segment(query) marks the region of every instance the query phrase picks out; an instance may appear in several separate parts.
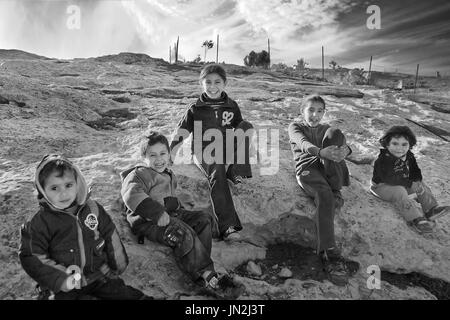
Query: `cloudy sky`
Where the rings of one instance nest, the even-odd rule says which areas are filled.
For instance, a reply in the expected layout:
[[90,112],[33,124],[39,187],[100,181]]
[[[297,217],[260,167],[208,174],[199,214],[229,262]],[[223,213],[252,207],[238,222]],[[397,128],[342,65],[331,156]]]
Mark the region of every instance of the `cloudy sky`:
[[[370,56],[373,55],[373,69],[414,73],[418,63],[422,74],[434,74],[438,71],[450,77],[450,2],[446,0],[377,0],[371,1],[355,0],[72,0],[0,0],[0,49],[19,49],[47,56],[60,58],[89,57],[128,51],[145,53],[153,57],[168,59],[169,46],[180,36],[179,54],[187,60],[193,60],[199,53],[203,59],[204,50],[201,46],[204,40],[216,40],[216,35],[220,34],[219,61],[243,65],[243,59],[251,50],[260,51],[267,48],[267,39],[270,38],[272,63],[283,62],[292,66],[301,56],[314,67],[321,66],[321,47],[325,46],[325,65],[332,59],[344,66],[368,68]],[[372,13],[366,13],[369,5],[376,5],[381,9],[380,18],[381,29],[368,29],[366,22]],[[80,10],[79,29],[75,23],[76,12],[68,10],[70,5],[76,5]],[[208,52],[207,60],[215,60],[216,48]]]

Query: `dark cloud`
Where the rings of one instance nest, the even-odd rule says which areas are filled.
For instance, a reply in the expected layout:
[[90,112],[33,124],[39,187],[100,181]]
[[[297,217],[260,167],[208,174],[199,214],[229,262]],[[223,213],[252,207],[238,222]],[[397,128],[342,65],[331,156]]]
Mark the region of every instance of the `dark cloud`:
[[[340,32],[350,32],[354,45],[341,54],[348,61],[360,61],[371,55],[382,60],[385,65],[391,64],[393,69],[411,69],[410,66],[419,63],[429,72],[437,68],[450,72],[450,65],[448,57],[450,50],[450,25],[449,21],[450,13],[450,3],[446,0],[419,1],[415,0],[393,1],[383,0],[359,4],[353,7],[351,12],[340,14],[338,18]],[[366,21],[369,16],[366,12],[368,4],[378,5],[381,10],[381,30],[369,30],[366,26]]]

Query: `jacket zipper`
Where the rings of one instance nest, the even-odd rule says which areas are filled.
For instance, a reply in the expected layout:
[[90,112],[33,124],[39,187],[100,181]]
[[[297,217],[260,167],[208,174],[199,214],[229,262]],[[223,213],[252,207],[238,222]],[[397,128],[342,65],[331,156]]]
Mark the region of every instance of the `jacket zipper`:
[[80,263],[80,267],[82,275],[82,286],[87,284],[87,282],[84,276],[84,268],[86,264],[86,254],[85,250],[83,237],[79,219],[79,214],[81,210],[81,209],[85,207],[83,206],[78,210],[76,220],[77,222],[78,240],[79,247],[81,260]]
[[86,257],[84,243],[82,232],[79,219],[79,214],[81,211],[85,206],[86,205],[82,205],[77,212],[76,216],[72,215],[72,214],[62,211],[57,211],[68,215],[75,219],[77,228],[77,236],[78,244],[80,255],[80,265],[82,286],[88,285],[83,271],[86,264]]

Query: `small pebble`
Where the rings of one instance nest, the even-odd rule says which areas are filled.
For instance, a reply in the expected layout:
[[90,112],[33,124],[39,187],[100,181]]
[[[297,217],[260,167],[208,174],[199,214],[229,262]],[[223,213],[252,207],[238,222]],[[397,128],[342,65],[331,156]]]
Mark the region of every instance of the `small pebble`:
[[248,273],[252,275],[259,276],[263,275],[262,274],[262,272],[261,267],[252,261],[249,261],[246,268]]
[[280,272],[278,274],[279,277],[282,278],[291,278],[293,274],[292,275],[292,271],[287,268],[282,268]]

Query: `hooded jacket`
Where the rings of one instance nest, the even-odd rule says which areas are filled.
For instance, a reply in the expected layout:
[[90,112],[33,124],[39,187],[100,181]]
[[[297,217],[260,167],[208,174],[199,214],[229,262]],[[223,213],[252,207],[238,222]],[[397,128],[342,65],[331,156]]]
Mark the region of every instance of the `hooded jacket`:
[[[38,166],[35,175],[35,184],[38,191],[39,211],[21,226],[21,243],[19,251],[20,261],[26,273],[42,287],[47,288],[56,293],[60,291],[61,286],[68,276],[67,268],[75,266],[81,273],[81,287],[85,286],[112,272],[118,274],[122,273],[128,264],[128,258],[123,245],[113,222],[102,206],[89,198],[87,185],[79,169],[68,160],[58,155],[46,155]],[[76,204],[71,210],[63,210],[55,207],[49,200],[39,182],[39,174],[46,164],[56,160],[62,160],[69,164],[76,172],[77,191]]]
[[[137,166],[128,169],[120,173],[122,181],[121,193],[123,201],[128,209],[127,219],[131,226],[133,231],[144,223],[149,222],[156,224],[159,218],[166,210],[164,198],[176,196],[175,192],[177,187],[177,182],[174,174],[172,170],[168,169],[161,173],[156,171],[151,168],[143,166]],[[181,205],[178,201],[178,207]]]
[[[235,129],[243,119],[238,104],[233,100],[229,98],[227,94],[223,91],[221,98],[217,100],[209,99],[204,92],[197,101],[189,106],[183,117],[178,124],[178,131],[170,145],[170,149],[172,150],[193,132],[191,147],[192,154],[199,154],[212,142],[204,138],[205,132],[209,129],[218,129],[222,132],[224,149],[225,149],[225,134],[227,129]],[[201,122],[201,131],[196,128]]]
[[411,187],[413,182],[422,180],[422,176],[421,171],[417,164],[414,154],[409,149],[404,160],[393,155],[386,149],[380,149],[380,153],[374,164],[374,168],[372,182],[376,184],[385,183],[391,185],[400,185],[407,188]]

